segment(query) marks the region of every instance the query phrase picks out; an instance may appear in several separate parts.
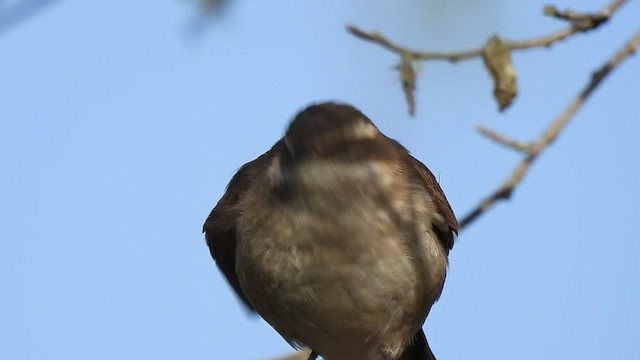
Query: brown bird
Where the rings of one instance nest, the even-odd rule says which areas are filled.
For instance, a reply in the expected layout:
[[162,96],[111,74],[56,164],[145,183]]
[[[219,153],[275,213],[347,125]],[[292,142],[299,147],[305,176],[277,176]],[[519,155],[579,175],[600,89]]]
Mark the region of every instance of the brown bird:
[[435,360],[421,328],[433,304],[441,294],[447,269],[449,251],[452,247],[458,226],[455,216],[433,174],[396,141],[383,135],[365,115],[349,105],[324,103],[311,106],[298,114],[289,126],[284,137],[267,152],[241,167],[231,180],[226,191],[203,225],[205,236],[212,256],[232,287],[245,304],[264,318],[282,337],[296,348],[307,347],[313,350],[312,358],[319,355],[328,360]]

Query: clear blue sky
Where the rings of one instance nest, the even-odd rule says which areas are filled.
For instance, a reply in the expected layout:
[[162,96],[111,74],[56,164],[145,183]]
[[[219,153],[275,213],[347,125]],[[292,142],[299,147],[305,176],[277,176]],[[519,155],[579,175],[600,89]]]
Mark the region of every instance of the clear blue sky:
[[[511,110],[499,115],[491,96],[491,83],[478,59],[457,64],[427,63],[420,72],[417,95],[418,117],[408,118],[393,66],[397,58],[374,45],[354,39],[343,30],[346,22],[381,32],[417,49],[451,50],[475,47],[497,31],[509,38],[526,38],[557,29],[564,24],[540,15],[546,1],[460,0],[405,1],[231,1],[225,12],[194,36],[197,14],[187,1],[62,1],[0,35],[0,358],[16,360],[213,359],[264,359],[290,352],[290,348],[268,325],[244,311],[210,259],[200,227],[235,170],[267,149],[279,137],[292,115],[311,102],[328,99],[350,102],[368,114],[384,132],[402,142],[438,176],[456,213],[461,217],[504,178],[520,157],[479,137],[472,128],[480,123],[522,140],[534,138],[587,81],[589,74],[637,29],[640,4],[634,0],[601,30],[552,48],[515,54],[520,92]],[[639,132],[640,58],[631,58],[602,85],[554,145],[540,159],[510,202],[502,203],[462,233],[451,254],[449,275],[441,301],[434,307],[425,327],[438,359],[637,359],[640,328],[640,251]],[[558,2],[559,7],[596,10],[605,0]]]

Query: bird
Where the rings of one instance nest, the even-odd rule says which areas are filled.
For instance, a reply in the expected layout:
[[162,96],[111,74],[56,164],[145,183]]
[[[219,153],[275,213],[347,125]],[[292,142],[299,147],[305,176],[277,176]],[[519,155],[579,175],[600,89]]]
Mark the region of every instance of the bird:
[[242,166],[231,179],[223,195],[204,223],[203,230],[212,258],[241,301],[252,311],[256,312],[296,349],[307,348],[312,349],[311,360],[319,356],[327,360],[435,360],[422,327],[432,306],[440,298],[448,267],[448,256],[458,232],[458,223],[451,207],[432,172],[399,143],[383,134],[366,115],[351,105],[333,102],[323,102],[310,105],[298,113],[290,123],[283,137],[262,155]]

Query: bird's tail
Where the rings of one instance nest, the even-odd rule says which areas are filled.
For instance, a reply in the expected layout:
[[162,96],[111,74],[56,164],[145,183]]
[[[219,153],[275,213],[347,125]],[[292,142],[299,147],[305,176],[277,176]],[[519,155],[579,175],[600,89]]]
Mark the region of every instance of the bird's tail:
[[405,350],[399,360],[436,360],[428,344],[424,331],[422,329],[415,335],[410,344]]

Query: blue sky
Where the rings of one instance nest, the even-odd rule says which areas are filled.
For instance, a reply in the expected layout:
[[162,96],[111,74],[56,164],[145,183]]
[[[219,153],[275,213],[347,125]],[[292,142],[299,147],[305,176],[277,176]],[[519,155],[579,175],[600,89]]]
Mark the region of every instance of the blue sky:
[[[210,260],[200,227],[236,169],[263,152],[278,139],[290,118],[308,103],[331,99],[352,103],[371,117],[384,133],[399,140],[436,173],[456,213],[461,217],[505,178],[520,157],[487,141],[472,131],[480,123],[520,140],[532,139],[555,117],[586,82],[590,73],[637,30],[638,2],[631,2],[604,28],[545,50],[517,53],[513,58],[518,74],[519,94],[512,108],[500,115],[491,97],[491,82],[478,59],[457,64],[426,63],[420,72],[417,93],[418,117],[409,119],[393,66],[397,58],[377,47],[354,38],[343,31],[346,23],[380,31],[406,45],[422,49],[451,50],[477,47],[496,31],[507,38],[525,38],[545,34],[564,25],[541,15],[545,2],[436,0],[426,1],[230,1],[225,12],[197,32],[197,11],[186,1],[93,1],[65,0],[0,34],[0,305],[0,358],[20,360],[51,359],[265,359],[290,352],[289,346],[264,322],[246,313]],[[624,63],[593,96],[554,145],[538,161],[510,202],[502,203],[462,233],[451,254],[449,275],[441,301],[435,305],[425,327],[434,351],[440,359],[636,358],[640,321],[638,187],[640,63],[637,56]],[[556,5],[595,11],[604,1],[571,1]]]

